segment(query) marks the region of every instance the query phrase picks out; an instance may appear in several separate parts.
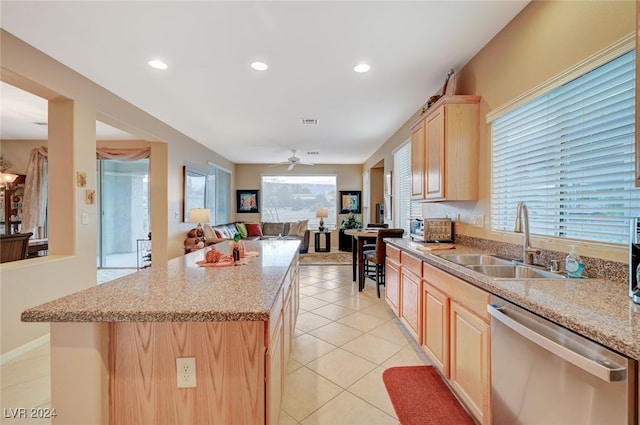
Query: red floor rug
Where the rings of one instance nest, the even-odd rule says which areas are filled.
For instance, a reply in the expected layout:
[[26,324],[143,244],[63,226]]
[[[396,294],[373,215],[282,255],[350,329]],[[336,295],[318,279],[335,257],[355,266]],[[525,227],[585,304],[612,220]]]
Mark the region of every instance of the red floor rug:
[[474,421],[461,405],[443,381],[437,371],[432,366],[411,366],[407,367],[394,367],[383,371],[383,380],[401,425],[475,425]]

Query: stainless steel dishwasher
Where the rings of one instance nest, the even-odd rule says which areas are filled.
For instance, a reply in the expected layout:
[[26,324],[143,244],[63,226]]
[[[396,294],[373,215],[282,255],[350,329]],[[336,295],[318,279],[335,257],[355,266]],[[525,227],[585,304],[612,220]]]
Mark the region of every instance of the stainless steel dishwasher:
[[488,309],[491,316],[491,406],[494,425],[516,424],[563,425],[634,425],[638,423],[636,374],[637,362],[612,351],[592,341],[525,310],[494,295]]

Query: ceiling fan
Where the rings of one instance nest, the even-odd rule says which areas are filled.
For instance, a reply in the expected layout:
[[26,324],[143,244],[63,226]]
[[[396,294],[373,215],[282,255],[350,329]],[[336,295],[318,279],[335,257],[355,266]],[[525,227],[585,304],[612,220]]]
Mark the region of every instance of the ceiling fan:
[[283,165],[289,165],[287,169],[289,171],[293,170],[296,165],[300,165],[313,166],[314,164],[310,162],[303,161],[298,157],[296,155],[296,150],[292,148],[292,156],[287,159],[287,161],[285,161],[275,164],[271,165],[271,167],[273,167]]

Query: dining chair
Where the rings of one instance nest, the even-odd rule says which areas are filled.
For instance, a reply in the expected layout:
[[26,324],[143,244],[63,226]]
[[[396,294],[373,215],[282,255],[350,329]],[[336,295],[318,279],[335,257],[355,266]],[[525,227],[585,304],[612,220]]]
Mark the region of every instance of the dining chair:
[[9,235],[0,235],[0,263],[3,263],[20,260],[27,258],[27,254],[29,239],[34,233],[30,232],[28,233],[21,233]]
[[[387,228],[389,227],[388,223],[370,223],[365,227],[370,228]],[[370,250],[374,250],[375,248],[375,244],[364,244],[362,249],[363,253]]]
[[377,295],[380,299],[380,285],[385,285],[385,268],[386,246],[385,238],[403,238],[404,229],[398,228],[381,228],[378,232],[376,239],[375,249],[363,252],[365,264],[364,270],[365,270],[364,276],[365,280],[368,277],[376,282]]

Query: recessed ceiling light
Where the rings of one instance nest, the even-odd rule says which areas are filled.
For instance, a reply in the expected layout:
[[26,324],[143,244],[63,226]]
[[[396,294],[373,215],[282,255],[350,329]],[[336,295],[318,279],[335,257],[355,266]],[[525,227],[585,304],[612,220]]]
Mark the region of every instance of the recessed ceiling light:
[[150,60],[148,63],[151,67],[157,69],[162,70],[166,70],[168,67],[168,65],[164,62],[160,60]]
[[252,69],[259,71],[264,71],[268,69],[268,65],[266,63],[260,62],[256,61],[258,62],[254,62],[250,65]]
[[360,63],[362,64],[359,64],[354,67],[354,71],[360,73],[364,73],[370,71],[371,68],[370,65],[364,63]]

